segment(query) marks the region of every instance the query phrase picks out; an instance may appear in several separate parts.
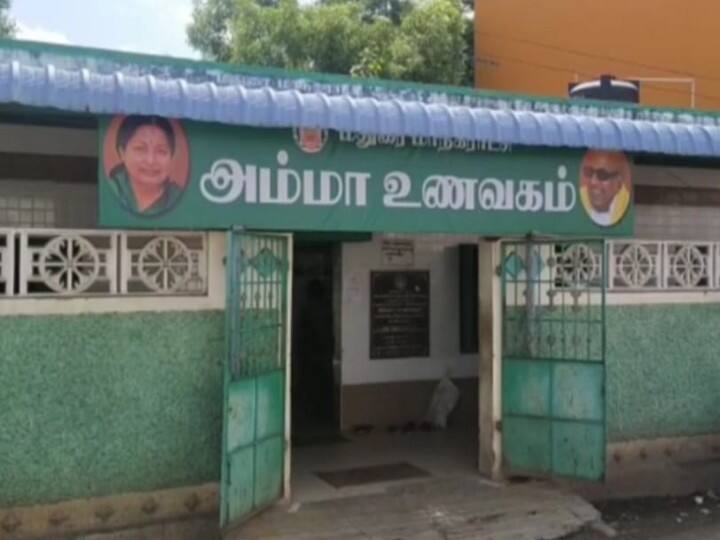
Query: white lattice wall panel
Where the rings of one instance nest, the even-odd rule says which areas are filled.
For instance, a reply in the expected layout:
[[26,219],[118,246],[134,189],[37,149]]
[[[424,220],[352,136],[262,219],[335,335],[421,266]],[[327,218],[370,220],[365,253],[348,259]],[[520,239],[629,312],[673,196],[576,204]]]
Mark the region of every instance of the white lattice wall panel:
[[121,275],[122,293],[129,293],[145,292],[150,293],[185,293],[196,294],[205,293],[207,289],[207,270],[206,243],[204,235],[178,233],[157,235],[158,234],[128,233],[121,236],[121,250],[124,255]]
[[720,244],[709,242],[647,241],[611,241],[608,246],[610,275],[609,289],[618,291],[673,290],[687,291],[716,289],[720,287],[719,265],[720,253]]
[[588,305],[600,304],[602,300],[601,289],[604,272],[601,243],[590,244],[570,242],[556,243],[540,243],[530,246],[521,245],[507,255],[503,265],[507,281],[504,292],[508,305],[518,306],[532,304],[560,308],[578,306],[580,300]]
[[117,261],[117,233],[89,230],[75,230],[61,231],[53,229],[33,229],[19,232],[20,278],[19,295],[44,294],[74,295],[79,294],[111,294],[117,291],[116,271]]
[[61,296],[139,294],[152,295],[185,294],[207,294],[207,235],[200,233],[133,233],[121,231],[45,229],[0,229],[0,289],[6,296]]
[[[720,242],[690,241],[665,241],[633,239],[606,241],[607,259],[607,292],[614,293],[655,292],[667,293],[720,291]],[[516,305],[523,305],[530,295],[537,305],[552,305],[559,300],[572,300],[572,290],[578,287],[600,290],[603,274],[602,250],[596,245],[591,246],[581,243],[539,244],[531,248],[521,247],[517,253],[510,254],[504,262],[504,272],[513,279],[505,294]],[[528,290],[521,276],[534,275],[532,290]]]
[[14,283],[15,269],[15,235],[13,231],[0,231],[0,290],[2,295],[8,296],[12,296],[15,291]]

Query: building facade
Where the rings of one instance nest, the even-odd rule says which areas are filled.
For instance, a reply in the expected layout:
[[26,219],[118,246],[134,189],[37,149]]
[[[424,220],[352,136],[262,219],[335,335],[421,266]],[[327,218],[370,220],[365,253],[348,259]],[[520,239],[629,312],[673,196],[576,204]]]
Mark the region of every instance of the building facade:
[[[0,416],[0,527],[11,539],[80,530],[101,530],[219,510],[223,524],[233,523],[278,498],[291,496],[292,439],[309,418],[326,420],[342,432],[400,429],[422,422],[434,385],[448,375],[462,395],[451,421],[470,435],[475,468],[488,476],[521,473],[601,479],[632,465],[638,450],[711,455],[717,445],[715,323],[720,316],[720,246],[713,231],[720,226],[712,205],[720,145],[719,119],[711,114],[589,104],[590,110],[570,110],[572,103],[426,86],[361,81],[20,42],[3,42],[0,47],[0,300],[3,394]],[[161,179],[168,192],[146,204],[132,176]]]
[[713,44],[718,40],[711,22],[719,7],[710,0],[694,2],[691,9],[680,0],[643,0],[635,2],[612,0],[600,3],[589,1],[557,0],[540,4],[527,0],[479,0],[476,4],[475,31],[476,87],[490,90],[559,97],[567,97],[569,83],[596,79],[603,74],[610,74],[622,79],[641,80],[641,105],[710,109],[720,108],[720,75],[713,59]]

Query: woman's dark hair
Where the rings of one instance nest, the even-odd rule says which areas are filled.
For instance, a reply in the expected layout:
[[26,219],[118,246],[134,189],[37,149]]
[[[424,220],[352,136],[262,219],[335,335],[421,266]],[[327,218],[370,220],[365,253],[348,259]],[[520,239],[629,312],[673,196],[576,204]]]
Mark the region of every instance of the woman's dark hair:
[[153,116],[130,115],[125,117],[122,121],[118,130],[116,142],[116,147],[118,151],[125,150],[130,139],[134,136],[138,129],[144,126],[153,126],[158,128],[163,131],[167,138],[171,153],[175,153],[175,135],[171,123],[166,119],[161,117]]

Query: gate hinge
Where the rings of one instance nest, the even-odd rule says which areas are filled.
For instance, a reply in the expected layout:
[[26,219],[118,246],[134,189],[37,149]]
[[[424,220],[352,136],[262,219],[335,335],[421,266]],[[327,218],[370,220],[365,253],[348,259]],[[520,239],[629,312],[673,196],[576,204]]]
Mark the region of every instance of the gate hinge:
[[495,273],[497,277],[502,277],[502,264],[501,266],[500,264],[495,267]]
[[498,432],[502,433],[502,420],[497,420],[495,423],[495,430]]

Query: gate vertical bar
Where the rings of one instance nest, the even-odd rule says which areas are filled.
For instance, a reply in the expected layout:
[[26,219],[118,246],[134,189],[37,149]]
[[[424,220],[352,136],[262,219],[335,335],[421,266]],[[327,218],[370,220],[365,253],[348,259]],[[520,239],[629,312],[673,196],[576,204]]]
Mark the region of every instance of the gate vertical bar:
[[226,239],[226,299],[225,332],[225,357],[223,363],[223,415],[222,438],[221,473],[222,479],[220,489],[220,522],[222,527],[229,522],[229,510],[227,502],[229,498],[229,491],[228,486],[230,475],[227,451],[228,445],[228,423],[225,419],[229,417],[229,388],[232,366],[236,357],[234,347],[234,330],[236,326],[235,318],[236,308],[236,242],[232,231],[228,231]]
[[603,464],[603,479],[605,479],[607,458],[608,422],[607,376],[607,292],[608,288],[613,282],[608,280],[614,279],[614,275],[610,275],[609,267],[615,268],[615,263],[608,255],[608,250],[612,254],[613,247],[608,241],[603,239],[602,242],[602,252],[604,256],[602,260],[601,297],[601,345],[602,377],[603,413],[602,425],[603,429],[603,439],[604,443],[602,456]]
[[534,326],[535,316],[535,274],[532,237],[530,238],[525,247],[525,273],[526,277],[525,288],[525,297],[526,339],[525,354],[530,357],[534,357],[535,330]]

